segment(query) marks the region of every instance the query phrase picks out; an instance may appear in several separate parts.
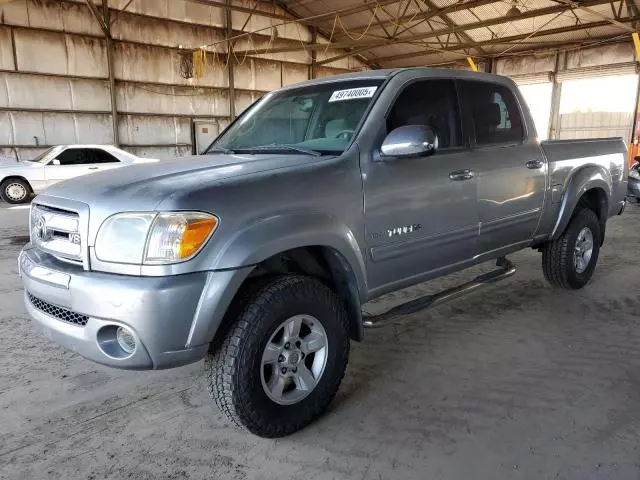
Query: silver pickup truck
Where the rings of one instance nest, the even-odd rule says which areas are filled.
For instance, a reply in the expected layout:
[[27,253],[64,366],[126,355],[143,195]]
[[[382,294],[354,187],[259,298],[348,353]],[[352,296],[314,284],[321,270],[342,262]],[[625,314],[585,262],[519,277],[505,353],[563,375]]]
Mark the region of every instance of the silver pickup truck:
[[[208,388],[218,407],[236,424],[262,437],[290,435],[322,414],[337,391],[347,367],[350,340],[363,340],[363,328],[377,326],[512,275],[516,268],[504,257],[525,247],[540,250],[545,277],[554,287],[581,289],[593,275],[609,217],[623,213],[627,183],[626,149],[622,139],[539,142],[528,110],[514,83],[507,78],[479,73],[421,68],[370,71],[301,83],[265,95],[236,119],[202,155],[154,164],[137,165],[58,183],[34,199],[30,213],[30,241],[19,257],[26,309],[47,337],[96,362],[123,369],[170,368],[204,359]],[[457,287],[410,301],[374,317],[363,314],[360,306],[380,295],[494,259],[498,268]]]

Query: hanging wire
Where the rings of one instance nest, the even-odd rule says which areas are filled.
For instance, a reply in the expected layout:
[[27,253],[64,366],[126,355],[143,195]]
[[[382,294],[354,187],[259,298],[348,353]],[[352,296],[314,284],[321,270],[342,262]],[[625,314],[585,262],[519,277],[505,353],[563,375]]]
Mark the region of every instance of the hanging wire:
[[346,28],[343,23],[342,20],[338,14],[336,14],[336,18],[340,24],[341,28],[347,37],[354,41],[358,41],[362,39],[367,33],[371,27],[373,23],[373,21],[376,17],[379,6],[377,3],[371,15],[368,25],[362,33],[362,34],[356,37],[352,36],[350,32]]
[[517,46],[520,42],[525,41],[534,36],[539,32],[546,26],[564,14],[564,11],[559,13],[546,22],[541,25],[537,28],[530,34],[526,37],[519,41],[502,52],[497,55],[499,56],[503,55]]
[[207,52],[205,48],[201,48],[193,51],[193,76],[197,81],[204,76],[206,71],[207,59]]

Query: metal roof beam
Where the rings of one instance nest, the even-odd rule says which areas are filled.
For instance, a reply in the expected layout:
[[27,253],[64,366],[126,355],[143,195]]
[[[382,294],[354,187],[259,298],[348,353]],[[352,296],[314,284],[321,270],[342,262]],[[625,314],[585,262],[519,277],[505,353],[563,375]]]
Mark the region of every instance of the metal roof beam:
[[[468,42],[473,42],[473,39],[466,34],[464,30],[460,30],[460,26],[453,22],[446,13],[442,13],[438,15],[446,24],[449,28],[455,31],[451,33],[454,33],[458,36],[460,40],[464,40]],[[430,11],[438,10],[431,0],[421,0],[424,4],[428,6]],[[475,48],[483,54],[487,53],[482,49],[482,48],[477,47]]]
[[[401,0],[369,0],[355,6],[348,7],[302,18],[292,18],[291,14],[287,15],[262,11],[254,12],[258,15],[285,21],[290,20],[295,20],[301,23],[317,26],[322,21],[333,21],[334,16],[338,14],[342,16],[346,16],[356,14],[367,10],[372,7],[391,4],[399,2]],[[236,11],[246,13],[252,13],[253,8],[233,4],[228,6],[224,1],[216,0],[188,0],[193,2],[220,8],[224,8],[228,7],[231,11]]]
[[[382,23],[387,26],[396,24],[411,20],[421,23],[421,22],[443,14],[452,13],[495,3],[500,3],[504,0],[472,0],[465,2],[461,2],[445,7],[431,11],[420,13],[416,15],[412,14],[405,15],[396,20],[387,20]],[[360,34],[366,30],[367,25],[360,25],[349,29],[350,33],[355,34]]]
[[[489,20],[451,27],[408,36],[390,39],[383,39],[374,41],[344,42],[336,42],[331,44],[329,48],[333,49],[350,48],[354,48],[359,52],[363,52],[374,48],[397,44],[408,43],[418,40],[422,40],[450,34],[460,33],[465,31],[507,23],[514,20],[503,17],[499,17]],[[532,18],[545,15],[557,14],[571,9],[571,7],[564,5],[558,5],[524,12],[516,19],[520,20]],[[285,47],[266,49],[256,49],[251,51],[247,51],[248,54],[284,53],[300,50],[300,46],[293,47]],[[609,3],[609,0],[585,0],[584,5],[594,6]],[[328,44],[317,43],[305,45],[307,49],[326,49]],[[341,57],[348,56],[353,53],[350,53]],[[244,52],[236,52],[239,54],[244,54]],[[322,63],[328,63],[323,60]]]
[[591,15],[606,21],[623,29],[631,33],[635,32],[634,28],[618,20],[609,17],[586,6],[582,3],[580,3],[570,0],[554,0],[555,2],[567,5],[574,9],[581,10],[590,14]]
[[[511,43],[526,39],[571,32],[581,30],[605,26],[609,26],[610,22],[605,20],[595,22],[552,29],[542,30],[533,35],[529,33],[506,37],[502,37],[478,42],[474,42],[467,44],[459,44],[443,49],[438,49],[441,51],[456,51],[475,46],[482,46]],[[415,52],[384,57],[378,57],[377,61],[384,62],[388,62],[415,57],[423,57],[440,53],[437,51],[433,51],[429,53]],[[640,17],[630,17],[621,20],[622,22],[631,23],[640,19]],[[569,41],[565,43],[573,43]]]

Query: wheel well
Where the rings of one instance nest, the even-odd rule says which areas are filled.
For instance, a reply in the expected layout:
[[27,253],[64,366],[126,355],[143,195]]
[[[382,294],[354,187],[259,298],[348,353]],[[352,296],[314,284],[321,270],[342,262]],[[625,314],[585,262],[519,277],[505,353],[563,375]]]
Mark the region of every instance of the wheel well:
[[281,252],[266,259],[257,265],[245,282],[250,282],[258,278],[270,275],[279,275],[291,273],[296,273],[316,277],[335,292],[345,303],[350,321],[350,335],[353,340],[361,341],[362,337],[362,317],[360,301],[356,277],[346,259],[334,248],[322,246],[307,246]]
[[31,191],[31,193],[33,193],[33,189],[29,181],[25,178],[21,176],[17,175],[12,175],[5,177],[0,180],[0,185],[1,185],[6,181],[13,179],[16,179],[24,181],[28,186]]
[[601,233],[601,241],[604,242],[606,224],[608,217],[608,201],[607,196],[604,190],[600,188],[593,188],[586,191],[581,197],[578,203],[579,206],[585,207],[591,209],[597,216],[599,220]]

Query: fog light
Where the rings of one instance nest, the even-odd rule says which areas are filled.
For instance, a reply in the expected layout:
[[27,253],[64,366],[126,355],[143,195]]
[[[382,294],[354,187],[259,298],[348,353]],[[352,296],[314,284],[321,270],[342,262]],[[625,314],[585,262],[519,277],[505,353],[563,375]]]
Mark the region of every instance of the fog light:
[[134,353],[136,347],[136,343],[135,338],[130,330],[126,328],[122,327],[118,327],[116,333],[116,337],[118,344],[123,350],[129,354]]

